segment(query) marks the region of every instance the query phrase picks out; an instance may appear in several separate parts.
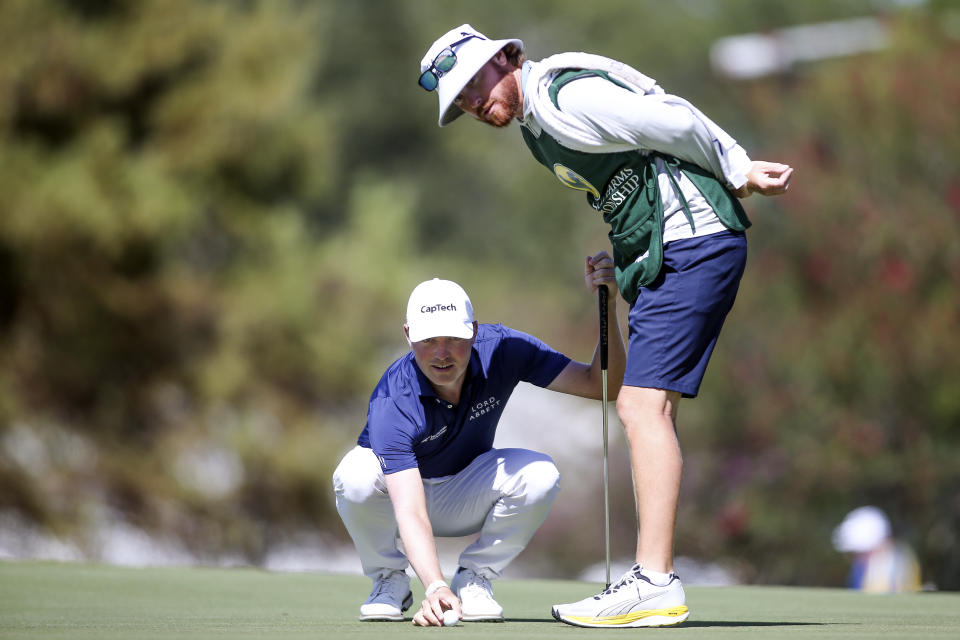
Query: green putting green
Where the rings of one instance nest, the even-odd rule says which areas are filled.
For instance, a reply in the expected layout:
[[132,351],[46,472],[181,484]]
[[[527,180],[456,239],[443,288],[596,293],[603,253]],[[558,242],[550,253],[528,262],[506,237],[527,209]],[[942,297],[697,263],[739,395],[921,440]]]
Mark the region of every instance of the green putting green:
[[[0,562],[0,638],[80,639],[84,638],[137,640],[151,638],[335,638],[364,639],[425,638],[424,634],[447,633],[465,637],[561,639],[623,633],[668,634],[670,638],[694,637],[716,639],[751,637],[828,638],[960,638],[960,594],[950,592],[895,595],[867,595],[844,590],[780,587],[687,587],[691,618],[679,627],[642,630],[579,629],[552,620],[550,604],[578,599],[596,591],[599,586],[575,581],[503,580],[494,583],[496,597],[505,608],[505,623],[465,623],[450,629],[419,629],[405,623],[364,623],[357,620],[359,606],[369,592],[370,582],[364,577],[303,573],[274,573],[252,569],[172,568],[137,569],[95,565],[33,562]],[[416,604],[423,595],[414,579]]]

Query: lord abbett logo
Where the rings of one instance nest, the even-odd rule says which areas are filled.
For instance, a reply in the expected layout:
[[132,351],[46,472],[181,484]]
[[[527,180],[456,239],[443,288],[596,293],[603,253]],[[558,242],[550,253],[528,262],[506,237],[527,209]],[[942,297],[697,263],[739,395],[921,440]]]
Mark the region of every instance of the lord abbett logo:
[[501,406],[501,400],[492,395],[491,397],[477,402],[470,407],[470,415],[467,421],[471,421]]
[[572,189],[584,191],[589,193],[595,198],[599,197],[599,192],[591,183],[578,173],[562,164],[558,163],[553,165],[553,171],[562,184]]

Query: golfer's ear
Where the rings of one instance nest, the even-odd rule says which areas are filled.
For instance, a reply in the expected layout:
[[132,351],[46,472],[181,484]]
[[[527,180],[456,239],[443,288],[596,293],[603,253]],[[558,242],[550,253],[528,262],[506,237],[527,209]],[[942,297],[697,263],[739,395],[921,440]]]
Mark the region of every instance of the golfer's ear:
[[408,344],[408,345],[412,347],[412,343],[409,336],[409,326],[406,324],[403,325],[403,330],[405,338]]
[[478,330],[478,323],[477,321],[473,321],[473,336],[470,340],[475,340],[477,336]]

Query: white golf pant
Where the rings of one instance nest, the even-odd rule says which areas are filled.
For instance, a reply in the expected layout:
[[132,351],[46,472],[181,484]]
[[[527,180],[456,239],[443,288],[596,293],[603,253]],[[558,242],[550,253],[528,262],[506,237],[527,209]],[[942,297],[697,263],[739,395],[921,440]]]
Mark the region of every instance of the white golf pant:
[[[480,533],[479,537],[460,554],[459,566],[486,574],[489,579],[499,577],[502,571],[524,548],[546,517],[559,489],[559,472],[549,455],[524,449],[492,449],[477,457],[464,469],[455,475],[423,480],[427,509],[434,535],[438,537],[457,537]],[[333,475],[337,510],[354,542],[364,573],[374,579],[383,569],[406,570],[408,560],[398,547],[398,527],[380,464],[371,449],[357,446],[345,455]]]

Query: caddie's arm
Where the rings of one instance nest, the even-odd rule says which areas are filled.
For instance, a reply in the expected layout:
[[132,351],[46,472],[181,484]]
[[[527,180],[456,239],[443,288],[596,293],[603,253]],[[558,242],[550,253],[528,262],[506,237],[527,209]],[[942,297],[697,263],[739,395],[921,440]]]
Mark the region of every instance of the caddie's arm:
[[[592,142],[601,146],[606,143],[617,145],[627,144],[643,150],[658,151],[707,169],[741,198],[755,191],[774,196],[768,189],[776,187],[763,180],[750,181],[751,161],[745,150],[731,137],[685,99],[669,94],[643,94],[630,91],[597,77],[570,82],[558,94],[559,107],[565,113],[590,124],[588,129],[600,137]],[[760,164],[775,164],[752,162],[753,168]]]
[[[587,286],[596,299],[600,285],[606,285],[608,290],[607,302],[608,334],[608,400],[616,399],[624,376],[626,357],[624,346],[616,313],[616,300],[619,295],[615,277],[614,262],[605,250],[585,258],[584,278]],[[591,363],[572,361],[567,365],[547,388],[552,390],[593,399],[602,399],[602,376],[599,335],[599,321],[597,318],[597,345]]]
[[460,601],[451,591],[444,580],[440,566],[431,524],[427,513],[425,493],[419,469],[413,468],[385,475],[386,485],[393,507],[407,558],[428,592],[412,622],[420,626],[441,626],[444,609],[454,609],[459,616],[461,612]]

